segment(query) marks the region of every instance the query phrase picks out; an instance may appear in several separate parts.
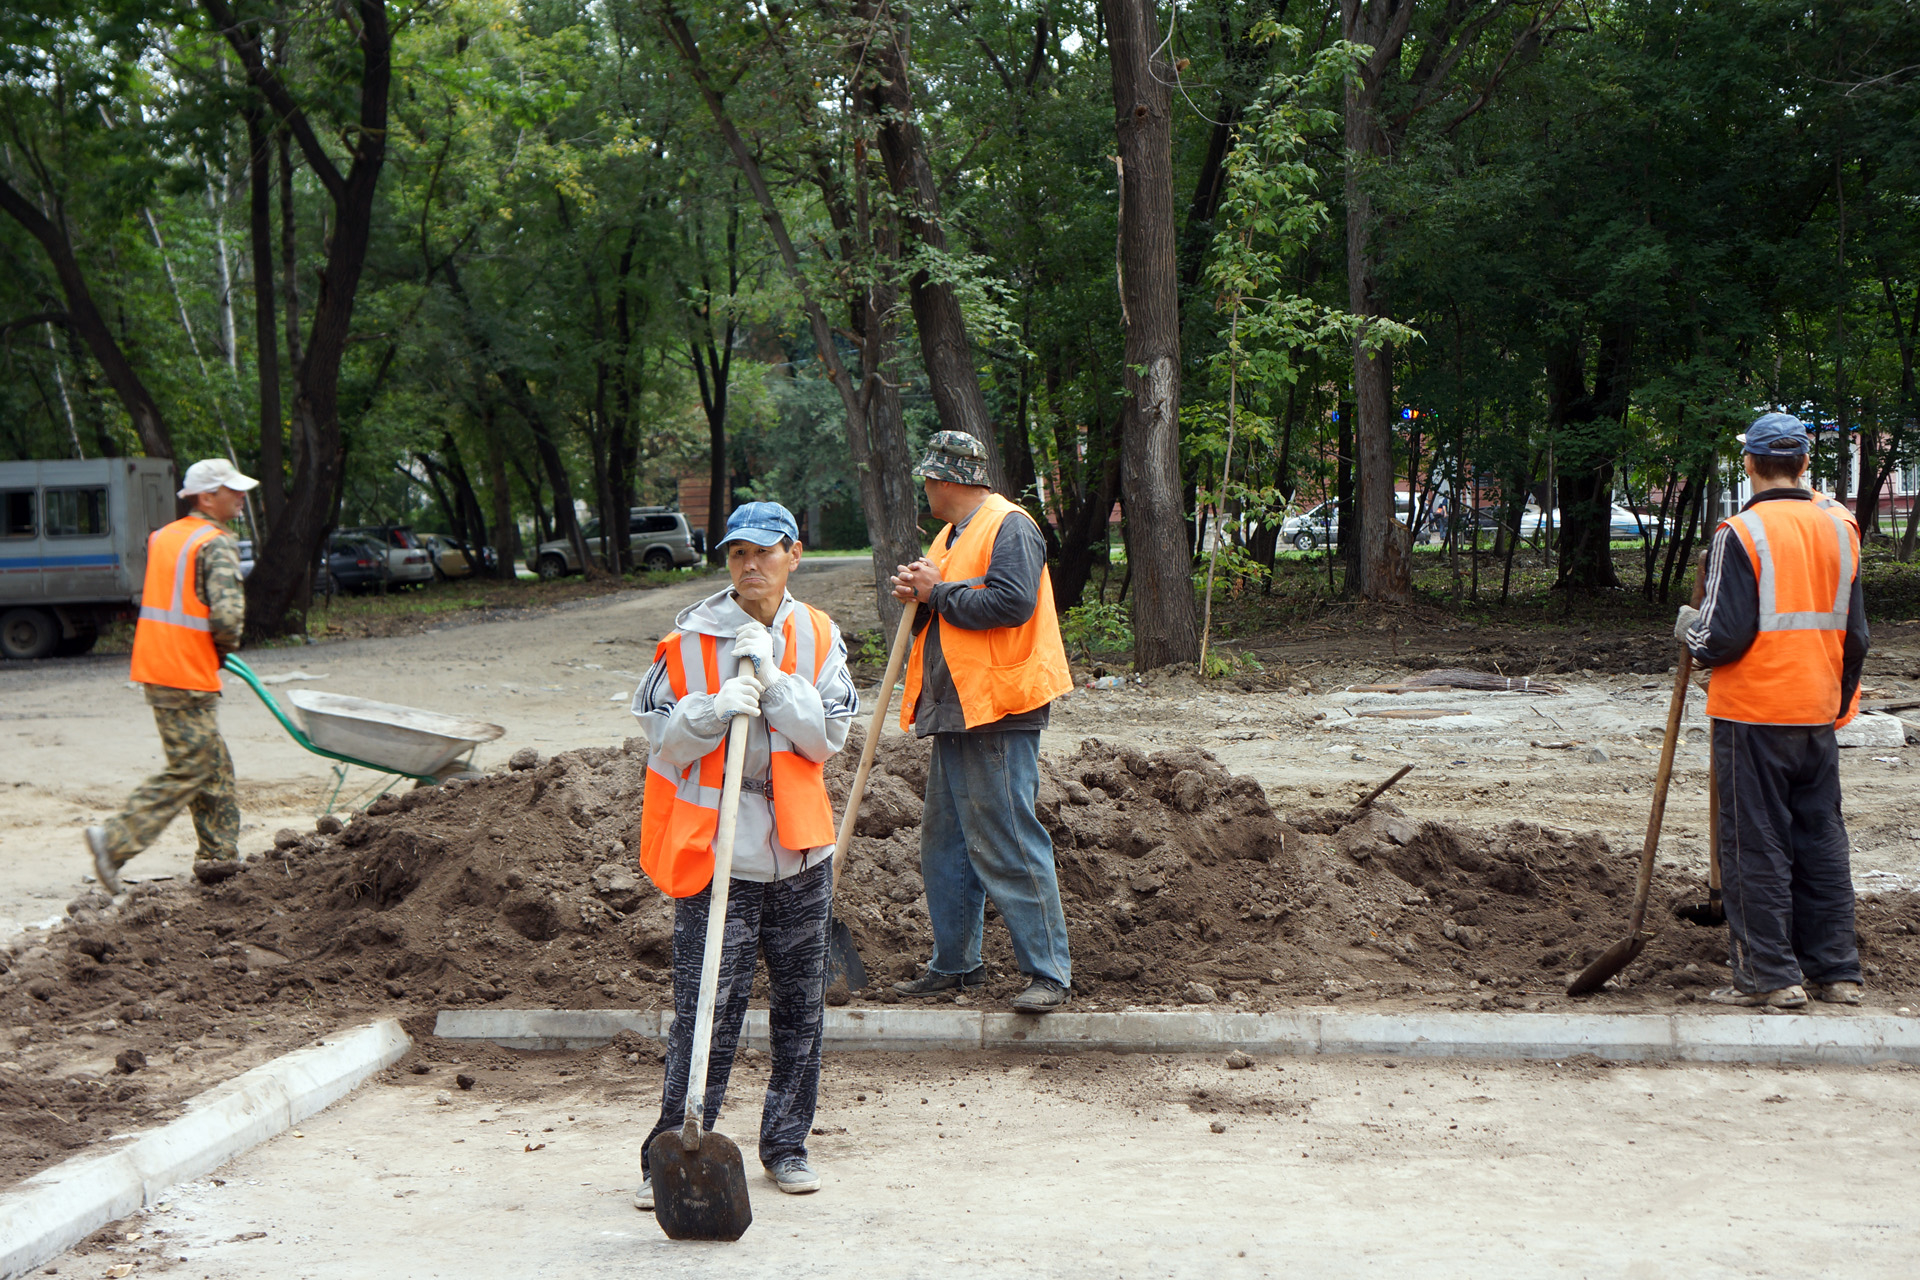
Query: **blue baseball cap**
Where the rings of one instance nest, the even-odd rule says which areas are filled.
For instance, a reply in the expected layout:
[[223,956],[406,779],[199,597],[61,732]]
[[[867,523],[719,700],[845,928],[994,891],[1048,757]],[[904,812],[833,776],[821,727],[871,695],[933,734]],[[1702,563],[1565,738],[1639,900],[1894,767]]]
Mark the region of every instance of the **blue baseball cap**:
[[1745,432],[1737,436],[1746,453],[1762,456],[1780,456],[1803,455],[1809,453],[1809,440],[1804,423],[1792,415],[1781,412],[1770,412],[1757,419]]
[[744,541],[762,547],[775,545],[784,538],[799,542],[799,531],[796,519],[786,507],[776,502],[748,502],[735,509],[728,519],[725,534],[718,544],[723,546],[734,541]]

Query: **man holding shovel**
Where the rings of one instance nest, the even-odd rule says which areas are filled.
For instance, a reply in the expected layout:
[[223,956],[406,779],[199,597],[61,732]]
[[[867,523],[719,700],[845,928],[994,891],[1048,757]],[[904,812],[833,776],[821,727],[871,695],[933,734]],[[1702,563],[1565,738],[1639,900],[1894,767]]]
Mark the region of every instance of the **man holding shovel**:
[[[704,1102],[704,1126],[711,1131],[718,1117],[761,951],[769,970],[771,1066],[759,1140],[759,1160],[781,1191],[798,1194],[820,1188],[805,1147],[817,1103],[835,828],[822,765],[844,746],[858,703],[840,630],[824,612],[794,600],[786,586],[802,555],[796,520],[778,503],[754,502],[733,512],[722,540],[733,586],[681,612],[632,701],[650,744],[640,836],[640,866],[661,890],[676,899],[673,938],[675,1016],[669,1036],[661,1113],[644,1146],[637,1208],[654,1209],[647,1150],[656,1135],[681,1128],[686,1100],[729,725],[735,715],[750,717],[729,880],[712,1049]],[[734,674],[746,661],[754,673]]]
[[985,903],[990,897],[1008,926],[1017,962],[1031,984],[1011,1001],[1014,1011],[1042,1015],[1067,1004],[1072,970],[1050,836],[1036,814],[1039,741],[1051,700],[1072,689],[1038,526],[1022,509],[989,489],[984,446],[965,432],[941,431],[918,467],[933,515],[948,522],[925,558],[899,568],[892,582],[897,598],[917,603],[921,628],[908,668],[901,724],[933,742],[921,831],[921,864],[935,949],[923,976],[893,986],[901,995],[929,996],[984,984],[981,950]]
[[1791,415],[1769,412],[1739,437],[1754,495],[1738,514],[1720,525],[1711,543],[1703,604],[1681,609],[1675,632],[1697,662],[1713,669],[1707,702],[1719,814],[1719,859],[1734,985],[1710,993],[1718,1003],[1789,1008],[1806,1005],[1808,985],[1821,1001],[1858,1005],[1862,997],[1848,841],[1842,817],[1835,728],[1851,719],[1869,639],[1859,578],[1859,533],[1854,522],[1801,486],[1810,448],[1804,425]]

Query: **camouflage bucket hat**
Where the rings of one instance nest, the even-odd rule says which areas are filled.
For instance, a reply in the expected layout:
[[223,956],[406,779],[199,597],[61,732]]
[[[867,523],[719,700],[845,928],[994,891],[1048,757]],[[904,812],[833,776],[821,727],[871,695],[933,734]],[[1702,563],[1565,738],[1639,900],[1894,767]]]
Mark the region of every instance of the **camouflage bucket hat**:
[[915,476],[979,487],[990,487],[986,450],[978,439],[964,432],[944,430],[935,434],[929,442],[928,451],[912,472]]

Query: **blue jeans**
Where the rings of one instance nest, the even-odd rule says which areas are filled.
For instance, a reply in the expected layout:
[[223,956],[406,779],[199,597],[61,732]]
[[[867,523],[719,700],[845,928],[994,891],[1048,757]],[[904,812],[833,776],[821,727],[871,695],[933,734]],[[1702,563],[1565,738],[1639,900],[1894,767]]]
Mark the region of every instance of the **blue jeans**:
[[921,831],[921,866],[934,942],[931,972],[962,975],[980,967],[985,903],[990,897],[1008,927],[1020,971],[1067,986],[1072,982],[1068,938],[1057,882],[1051,838],[1037,815],[1039,734],[1038,730],[934,734]]

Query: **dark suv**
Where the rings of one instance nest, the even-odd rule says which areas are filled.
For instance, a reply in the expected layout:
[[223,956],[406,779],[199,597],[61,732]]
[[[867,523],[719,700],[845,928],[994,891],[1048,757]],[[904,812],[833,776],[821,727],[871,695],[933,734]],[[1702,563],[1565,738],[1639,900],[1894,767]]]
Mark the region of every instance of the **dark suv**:
[[314,588],[316,594],[362,593],[385,588],[392,577],[386,549],[371,538],[337,532],[328,539],[322,566],[316,574]]

